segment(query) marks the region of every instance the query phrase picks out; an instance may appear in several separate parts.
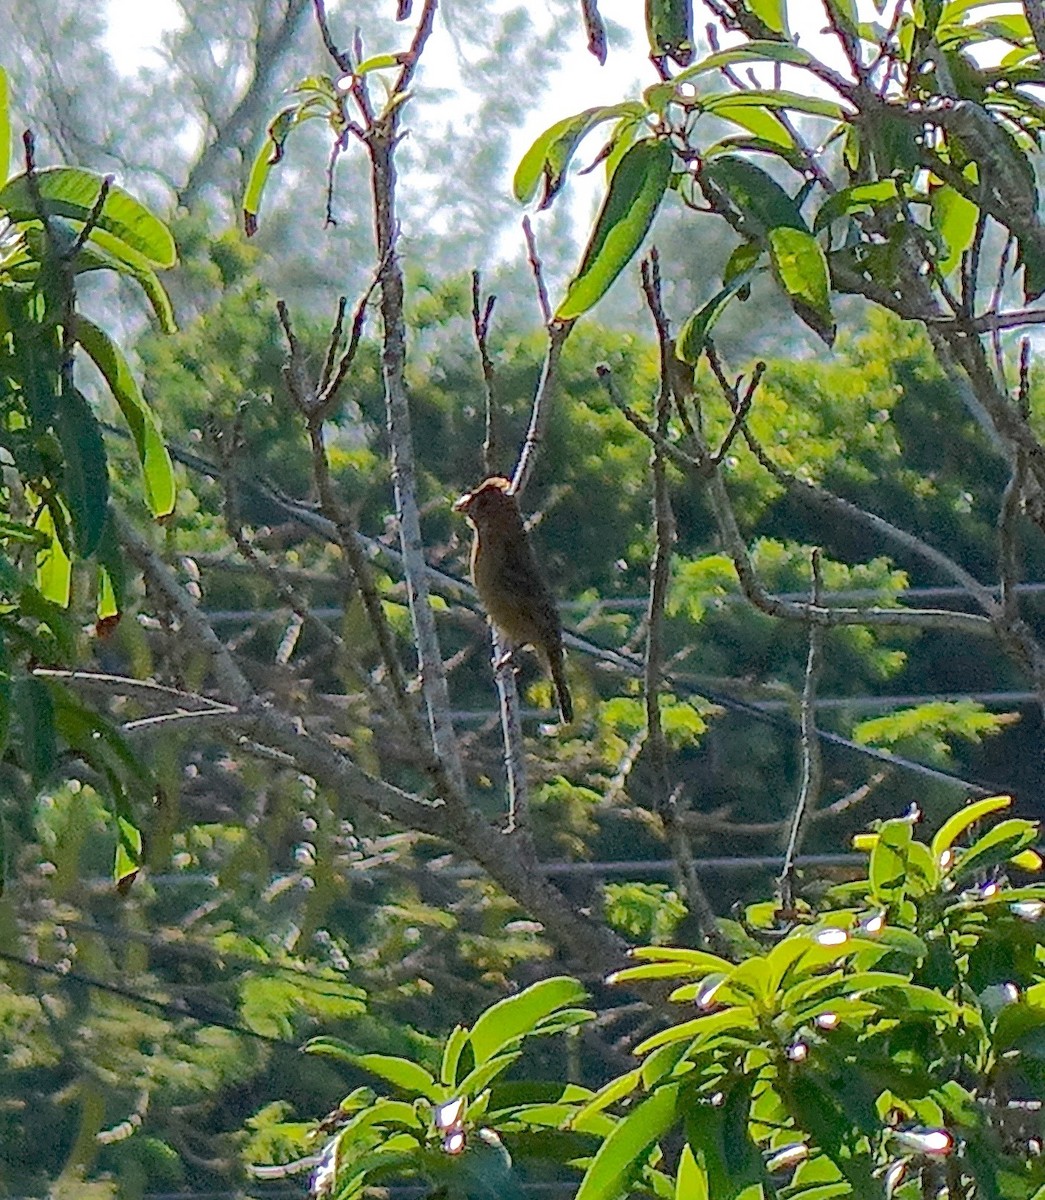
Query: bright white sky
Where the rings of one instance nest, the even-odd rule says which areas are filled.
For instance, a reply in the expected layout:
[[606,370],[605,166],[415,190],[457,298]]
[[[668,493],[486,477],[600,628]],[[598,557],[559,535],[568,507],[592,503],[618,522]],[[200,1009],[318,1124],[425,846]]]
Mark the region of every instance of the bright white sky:
[[[578,1],[572,49],[537,97],[528,93],[526,79],[516,79],[510,84],[518,90],[521,111],[529,113],[525,122],[515,131],[509,160],[515,164],[538,134],[561,117],[594,105],[616,103],[637,94],[637,88],[657,81],[648,59],[643,0],[600,0],[600,11],[607,23],[625,27],[631,33],[630,44],[622,46],[620,38],[611,36],[608,60],[603,67],[587,52]],[[183,20],[176,0],[152,0],[146,5],[137,0],[105,0],[110,33],[106,44],[116,63],[129,75],[141,69],[163,69],[163,61],[155,52],[163,33]],[[457,95],[465,94],[458,49],[438,19],[425,56],[420,83]],[[822,14],[819,0],[792,0],[790,11],[804,46],[833,58],[838,52],[830,40],[819,36]],[[568,202],[577,222],[577,237],[582,238],[603,186],[599,171],[587,176],[572,175]],[[551,16],[541,0],[533,0],[527,12],[538,27],[548,24]],[[705,20],[699,4],[695,4],[695,34],[701,39]],[[484,0],[498,8],[514,5],[518,0]],[[346,6],[344,1],[327,0],[331,14]],[[860,0],[869,18],[874,18],[872,0]]]

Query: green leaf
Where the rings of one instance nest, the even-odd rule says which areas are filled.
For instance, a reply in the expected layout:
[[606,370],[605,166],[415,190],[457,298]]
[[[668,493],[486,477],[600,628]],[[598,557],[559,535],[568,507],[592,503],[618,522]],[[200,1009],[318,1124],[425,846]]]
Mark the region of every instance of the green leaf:
[[[258,217],[262,195],[272,169],[282,158],[282,143],[277,143],[270,135],[263,144],[254,159],[248,178],[242,203],[245,234],[250,237],[256,233],[258,226]],[[290,112],[295,110],[284,110]]]
[[610,106],[593,107],[559,121],[546,130],[535,140],[519,162],[513,181],[513,194],[520,203],[529,203],[543,180],[543,191],[538,205],[539,209],[547,208],[562,187],[568,165],[579,144],[587,134],[604,121],[626,116],[641,117],[644,111],[643,106],[634,101]]
[[676,352],[680,360],[696,366],[707,344],[712,329],[732,299],[749,287],[751,280],[756,272],[756,268],[750,268],[737,275],[700,309],[688,318],[679,333]]
[[732,155],[723,155],[706,164],[701,177],[724,194],[742,216],[746,227],[745,234],[750,240],[766,236],[771,229],[787,227],[808,232],[808,227],[794,200],[767,172],[745,159]]
[[932,225],[947,251],[936,263],[942,277],[950,275],[960,264],[963,253],[970,247],[974,236],[979,211],[975,203],[950,186],[944,186],[933,190],[931,198]]
[[411,1060],[399,1057],[379,1054],[355,1054],[349,1059],[359,1068],[384,1080],[400,1090],[412,1096],[421,1096],[434,1101],[439,1099],[438,1090],[435,1078],[424,1068]]
[[116,794],[122,798],[117,799],[116,825],[117,829],[117,843],[114,856],[113,877],[118,891],[123,894],[137,876],[142,866],[142,835],[130,812],[129,805],[121,792]]
[[641,1069],[634,1069],[608,1082],[584,1105],[570,1117],[570,1126],[579,1129],[588,1118],[603,1111],[628,1096],[639,1087],[641,1080]]
[[521,1054],[519,1049],[501,1054],[496,1054],[473,1068],[457,1086],[457,1090],[464,1096],[478,1096],[497,1077],[517,1061]]
[[691,80],[703,74],[731,66],[771,61],[803,67],[816,62],[808,52],[790,43],[759,40],[741,46],[712,53],[700,62],[679,73],[672,81],[676,84]]
[[691,1148],[687,1143],[683,1148],[677,1168],[676,1181],[675,1200],[710,1200],[709,1183],[705,1172],[697,1163]]
[[109,492],[108,463],[100,427],[86,399],[75,387],[58,400],[55,428],[64,453],[63,496],[69,508],[77,551],[82,558],[91,555],[99,542],[107,514]]
[[[106,231],[144,257],[155,267],[166,268],[174,266],[177,260],[175,243],[167,226],[124,189],[113,184],[110,189],[102,212],[97,221],[97,228]],[[59,216],[85,224],[98,197],[103,181],[103,176],[77,168],[61,166],[36,171],[40,195],[49,216]],[[20,174],[9,181],[0,191],[0,206],[14,221],[29,221],[39,218],[25,175]]]
[[1014,855],[1036,842],[1038,831],[1036,824],[1025,820],[1011,819],[1000,822],[981,837],[968,849],[961,854],[951,876],[957,881],[1006,862]]
[[456,1084],[458,1067],[463,1049],[468,1043],[468,1031],[463,1025],[456,1025],[448,1037],[445,1045],[440,1068],[440,1080],[444,1086],[452,1087]]
[[[36,527],[47,539],[45,547],[36,555],[37,585],[44,599],[62,608],[67,608],[70,602],[72,569],[70,560],[58,534],[52,506],[48,504],[41,509]],[[57,497],[54,502],[61,509],[61,501]]]
[[397,67],[401,65],[401,59],[399,55],[391,53],[382,53],[368,58],[359,63],[353,70],[353,74],[357,76],[363,76],[372,71]]
[[750,89],[742,92],[728,91],[702,98],[701,105],[706,112],[717,114],[720,108],[744,105],[773,109],[783,109],[839,121],[845,120],[848,114],[846,109],[836,101],[786,90]]
[[141,464],[147,505],[155,517],[168,516],[173,510],[177,494],[171,460],[154,414],[145,401],[133,372],[119,348],[106,332],[82,316],[76,315],[76,339],[104,376],[129,426]]
[[358,1055],[349,1044],[340,1039],[330,1036],[319,1036],[309,1039],[301,1048],[302,1052],[309,1054],[314,1054],[332,1058],[353,1065]]
[[795,145],[794,138],[781,121],[765,106],[753,106],[739,100],[734,103],[725,102],[716,104],[714,115],[720,119],[730,121],[749,131],[764,143],[767,149],[792,150]]
[[603,295],[638,250],[650,227],[665,192],[671,172],[672,152],[667,142],[659,139],[646,139],[633,145],[623,157],[612,178],[580,266],[555,314],[558,320],[571,320],[589,310]]
[[903,897],[908,866],[908,852],[912,839],[912,829],[909,821],[897,819],[884,822],[872,849],[869,864],[869,879],[873,896],[878,902],[887,903]]
[[6,72],[0,67],[0,184],[6,183],[10,169],[11,151],[11,132],[9,102],[9,86]]
[[691,62],[693,53],[693,23],[692,0],[645,0],[645,17],[651,58],[671,58],[680,66],[685,67]]
[[148,260],[102,229],[96,229],[76,259],[76,271],[81,272],[97,270],[110,270],[135,280],[145,293],[161,328],[166,333],[174,332],[177,327],[170,299],[166,291]]
[[772,229],[768,235],[771,266],[776,279],[787,295],[796,313],[829,346],[833,345],[837,327],[832,316],[829,297],[830,285],[827,261],[823,251],[815,237],[802,230],[786,227]]
[[675,1121],[679,1084],[672,1084],[659,1089],[640,1104],[620,1122],[603,1143],[589,1167],[576,1194],[576,1200],[617,1200],[625,1194],[630,1184],[640,1170],[648,1153]]
[[634,1054],[646,1054],[658,1047],[682,1040],[691,1040],[696,1048],[702,1042],[724,1032],[743,1034],[757,1029],[757,1022],[750,1008],[746,1006],[736,1006],[687,1021],[660,1031],[646,1039],[635,1048]]
[[931,843],[931,853],[938,864],[942,856],[965,831],[978,821],[1011,805],[1013,798],[1009,795],[997,795],[968,803],[961,809],[946,820],[934,836]]
[[857,212],[873,212],[877,205],[897,200],[899,193],[897,182],[893,178],[844,188],[828,197],[817,213],[813,226],[814,232],[820,232],[838,218]]
[[515,1041],[531,1032],[539,1021],[561,1007],[579,1002],[587,998],[587,992],[578,981],[569,977],[554,977],[537,982],[518,994],[500,1001],[485,1010],[472,1028],[469,1038],[476,1065],[481,1065]]
[[112,514],[110,509],[95,556],[99,570],[96,610],[99,622],[113,622],[123,610],[126,587],[126,577],[125,564],[121,546],[114,529]]
[[38,786],[51,774],[57,762],[58,752],[54,715],[54,704],[50,690],[41,680],[29,676],[18,679],[13,688],[14,711],[18,720],[18,747],[20,760]]
[[755,16],[766,25],[769,30],[782,36],[788,36],[785,0],[746,0],[745,7]]

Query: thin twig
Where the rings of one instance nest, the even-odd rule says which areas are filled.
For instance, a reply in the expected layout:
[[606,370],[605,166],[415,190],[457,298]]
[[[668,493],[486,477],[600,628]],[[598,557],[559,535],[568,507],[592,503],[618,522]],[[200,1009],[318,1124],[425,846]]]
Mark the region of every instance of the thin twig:
[[665,441],[672,408],[671,363],[674,358],[674,345],[662,303],[659,258],[654,248],[641,267],[642,286],[657,332],[660,361],[660,385],[656,405],[656,430],[659,440],[651,452],[655,548],[651,564],[644,679],[647,743],[656,781],[656,808],[673,852],[689,906],[708,945],[720,953],[728,952],[729,946],[721,934],[714,911],[693,866],[692,853],[686,832],[679,820],[680,787],[670,787],[666,744],[660,708],[663,679],[663,630],[671,563],[676,533],[668,488],[667,464],[659,443]]
[[[815,710],[816,693],[821,667],[823,630],[811,623],[808,638],[808,652],[800,710],[801,783],[785,852],[783,868],[778,882],[781,907],[786,912],[793,910],[795,861],[802,843],[810,814],[817,809],[822,783],[822,754],[816,729]],[[817,606],[822,602],[821,551],[815,547],[811,555],[811,604]]]
[[497,472],[498,447],[495,414],[494,383],[495,379],[493,364],[489,354],[488,341],[490,322],[497,296],[489,295],[483,304],[481,296],[481,278],[478,269],[473,269],[471,277],[472,319],[474,335],[479,353],[484,386],[485,412],[485,434],[482,448],[483,470],[485,476],[491,476]]
[[525,215],[522,220],[522,227],[527,247],[528,259],[534,279],[538,300],[544,323],[548,327],[551,323],[553,318],[547,290],[543,275],[543,267],[537,250],[535,237],[529,217]]

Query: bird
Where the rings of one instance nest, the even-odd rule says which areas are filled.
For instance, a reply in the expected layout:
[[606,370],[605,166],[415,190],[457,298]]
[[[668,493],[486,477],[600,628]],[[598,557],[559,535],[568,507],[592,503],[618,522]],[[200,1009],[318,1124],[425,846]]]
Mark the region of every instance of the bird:
[[509,478],[492,475],[454,502],[453,510],[464,515],[474,530],[471,558],[471,577],[488,618],[508,644],[508,655],[516,648],[528,645],[534,649],[554,684],[562,724],[569,724],[573,718],[572,700],[565,676],[562,628],[555,600],[542,575]]

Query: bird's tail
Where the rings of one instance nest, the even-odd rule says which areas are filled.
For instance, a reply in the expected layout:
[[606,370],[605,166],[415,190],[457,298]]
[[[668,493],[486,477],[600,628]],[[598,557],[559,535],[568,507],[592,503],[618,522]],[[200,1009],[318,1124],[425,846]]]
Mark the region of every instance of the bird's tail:
[[571,694],[566,680],[563,655],[561,649],[559,653],[551,659],[549,664],[551,676],[556,692],[560,716],[562,724],[570,724],[573,719],[573,707]]

